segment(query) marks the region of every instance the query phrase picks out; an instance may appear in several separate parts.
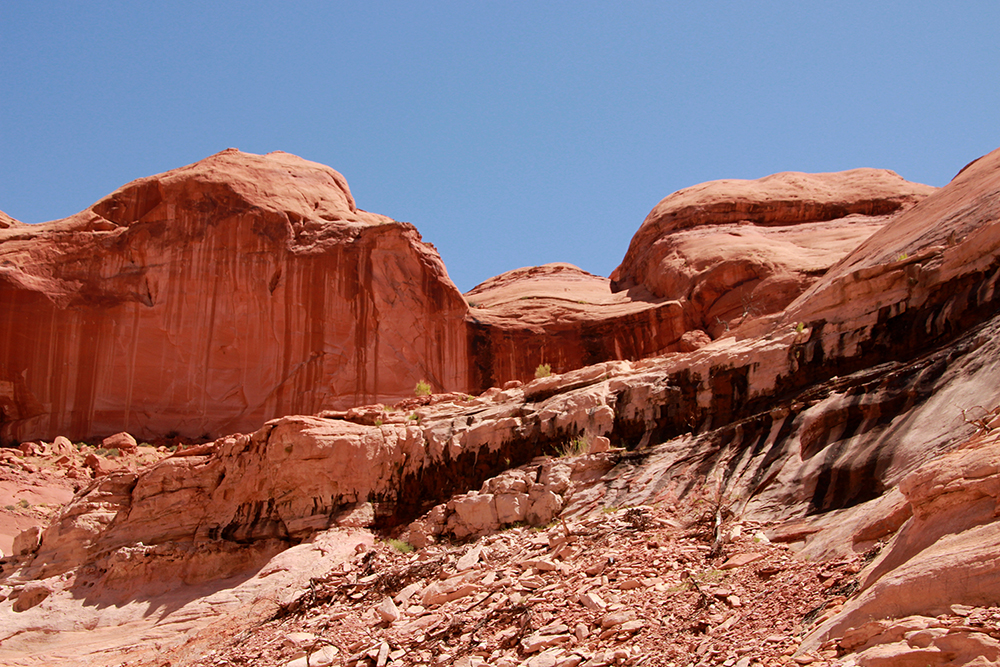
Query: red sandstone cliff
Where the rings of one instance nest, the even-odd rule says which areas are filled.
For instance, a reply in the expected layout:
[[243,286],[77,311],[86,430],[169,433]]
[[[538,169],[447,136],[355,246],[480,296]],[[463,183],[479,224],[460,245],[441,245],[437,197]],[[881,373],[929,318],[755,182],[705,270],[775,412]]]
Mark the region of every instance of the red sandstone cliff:
[[609,279],[595,276],[563,263],[514,270],[488,280],[465,295],[469,302],[470,374],[475,389],[532,378],[537,365],[544,363],[561,372],[608,360],[635,360],[670,352],[690,351],[755,318],[779,311],[864,240],[936,190],[932,187],[908,182],[891,171],[860,169],[826,174],[780,173],[754,181],[722,180],[694,186],[668,196],[651,211],[633,239],[626,257]]
[[0,224],[0,420],[0,438],[6,441],[63,435],[84,438],[126,430],[142,438],[175,431],[188,437],[254,430],[270,418],[411,395],[417,380],[426,379],[435,390],[464,389],[468,383],[463,315],[468,308],[437,255],[412,226],[358,209],[343,176],[330,168],[281,152],[260,156],[229,149],[189,166],[132,182],[76,216],[40,225]]
[[531,380],[539,364],[547,364],[557,373],[608,360],[639,359],[678,349],[682,336],[691,328],[678,302],[646,295],[645,299],[611,291],[609,279],[590,274],[572,265],[557,263],[514,270],[488,280],[464,295],[472,306],[467,319],[469,323],[471,376],[477,388],[484,389],[512,380]]
[[475,288],[462,300],[438,256],[411,226],[357,209],[344,177],[331,169],[281,152],[259,157],[229,150],[187,167],[133,182],[78,215],[42,225],[27,225],[0,215],[0,326],[7,333],[0,342],[0,440],[56,437],[91,438],[126,429],[145,438],[176,432],[191,438],[254,429],[270,418],[406,397],[421,378],[437,390],[480,391],[513,379],[529,380],[540,363],[561,373],[590,364],[694,349],[761,315],[780,310],[860,242],[934,189],[906,182],[890,172],[863,169],[839,174],[779,174],[756,181],[717,181],[667,196],[649,215],[611,281],[563,264],[510,271]]

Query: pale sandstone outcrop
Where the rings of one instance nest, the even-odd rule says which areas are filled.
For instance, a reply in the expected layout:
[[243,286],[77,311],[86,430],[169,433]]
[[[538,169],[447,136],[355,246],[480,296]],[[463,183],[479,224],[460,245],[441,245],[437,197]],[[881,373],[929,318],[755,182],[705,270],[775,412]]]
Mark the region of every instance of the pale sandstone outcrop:
[[287,548],[276,545],[230,548],[227,554],[217,549],[216,556],[234,566],[237,559],[243,559],[243,566],[219,576],[220,570],[184,571],[184,550],[134,544],[107,555],[96,567],[74,571],[68,576],[55,576],[24,583],[9,576],[5,583],[13,586],[14,600],[7,602],[0,625],[0,660],[7,665],[38,664],[40,645],[44,664],[107,666],[121,665],[121,650],[139,664],[162,663],[165,650],[174,664],[188,664],[203,656],[206,647],[273,617],[278,611],[308,595],[310,582],[333,571],[348,572],[356,568],[353,559],[373,546],[372,534],[354,529],[334,529],[318,535],[309,542]]
[[[867,654],[871,645],[896,643],[904,637],[886,634],[886,629],[904,617],[946,614],[957,605],[993,606],[1000,597],[1000,529],[995,510],[1000,500],[1000,432],[974,438],[961,448],[930,461],[903,479],[899,485],[912,513],[882,552],[859,576],[861,592],[811,633],[807,645],[814,645],[830,637],[845,637],[840,642],[846,650]],[[991,648],[979,647],[990,660],[998,659],[996,641],[988,638]],[[895,646],[893,655],[915,650],[912,645]],[[874,637],[862,641],[852,638],[866,632]],[[951,643],[962,638],[949,635]],[[967,642],[975,643],[975,637],[966,637]],[[870,660],[859,664],[881,664]],[[923,647],[927,651],[941,650]]]
[[281,152],[260,156],[229,149],[189,166],[132,182],[81,213],[58,222],[0,228],[0,329],[14,333],[0,340],[0,436],[5,441],[64,435],[77,439],[126,430],[145,439],[175,431],[192,438],[256,429],[269,418],[411,396],[417,380],[427,380],[435,390],[466,389],[465,304],[434,249],[409,225],[358,209],[343,176],[330,168]]
[[593,454],[561,459],[546,459],[531,465],[505,471],[498,476],[485,481],[479,491],[469,491],[435,507],[424,516],[410,524],[402,538],[415,546],[422,547],[435,543],[440,537],[464,539],[486,535],[516,524],[525,524],[537,527],[548,526],[567,509],[566,516],[593,509],[603,495],[601,478],[613,467],[616,457],[608,454]]

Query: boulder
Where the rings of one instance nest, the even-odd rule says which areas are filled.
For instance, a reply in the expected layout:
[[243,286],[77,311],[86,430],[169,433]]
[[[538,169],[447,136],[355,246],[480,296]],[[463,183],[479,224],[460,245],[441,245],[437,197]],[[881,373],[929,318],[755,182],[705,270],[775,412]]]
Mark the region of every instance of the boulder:
[[41,527],[37,526],[31,526],[20,532],[14,539],[12,553],[16,556],[21,556],[30,554],[34,552],[39,548],[42,531]]
[[114,449],[119,450],[125,453],[135,453],[138,448],[138,444],[135,438],[127,432],[121,432],[107,437],[102,440],[102,447],[106,449]]
[[401,615],[399,610],[391,598],[387,597],[375,608],[377,613],[383,622],[392,623],[398,620]]
[[481,494],[473,492],[462,497],[455,498],[447,506],[453,513],[448,525],[451,532],[460,539],[475,535],[480,535],[495,530],[499,525],[493,494]]
[[26,456],[41,456],[46,453],[47,449],[44,443],[36,442],[23,442],[19,444],[18,449]]
[[504,493],[495,496],[495,504],[497,517],[499,524],[504,525],[525,521],[527,517],[528,505],[529,498],[527,494],[523,493]]
[[101,477],[120,470],[124,467],[121,464],[92,452],[84,458],[84,466],[93,471],[95,477]]
[[45,600],[52,592],[48,585],[42,582],[31,582],[26,584],[17,596],[13,603],[12,608],[13,612],[23,612],[36,606]]
[[57,456],[68,456],[75,453],[76,449],[71,441],[65,437],[60,435],[54,439],[50,447],[51,453]]

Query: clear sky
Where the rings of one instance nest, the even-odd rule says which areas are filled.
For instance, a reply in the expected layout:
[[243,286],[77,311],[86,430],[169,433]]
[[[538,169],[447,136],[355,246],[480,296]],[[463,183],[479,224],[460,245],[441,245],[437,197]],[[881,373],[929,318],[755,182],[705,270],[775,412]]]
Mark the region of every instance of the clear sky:
[[864,166],[890,168],[910,180],[941,186],[969,161],[1000,146],[1000,3],[994,2],[606,2],[433,1],[405,2],[179,2],[0,0],[0,209],[27,223],[61,218],[81,210],[130,180],[179,167],[229,147],[257,153],[284,150],[333,167],[345,175],[361,208],[413,223],[440,251],[454,281],[464,291],[491,276],[519,267],[563,260],[604,276],[616,268],[642,219],[659,200],[679,188],[719,178],[756,178],[780,171],[834,171]]

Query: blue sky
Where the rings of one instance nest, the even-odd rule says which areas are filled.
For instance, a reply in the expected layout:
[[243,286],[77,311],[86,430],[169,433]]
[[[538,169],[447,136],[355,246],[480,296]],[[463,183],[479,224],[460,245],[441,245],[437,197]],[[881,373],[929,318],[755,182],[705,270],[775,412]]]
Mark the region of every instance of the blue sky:
[[645,216],[661,198],[682,187],[718,178],[756,178],[779,171],[834,171],[863,166],[891,168],[907,179],[942,186],[969,161],[1000,146],[1000,2],[874,2],[432,2],[28,2],[0,0],[0,209],[28,223],[74,214],[132,179],[176,168],[231,146],[255,153],[284,150],[333,167],[345,175],[361,208],[411,222],[439,249],[453,279],[463,291],[507,269],[565,260],[599,275],[610,274]]

